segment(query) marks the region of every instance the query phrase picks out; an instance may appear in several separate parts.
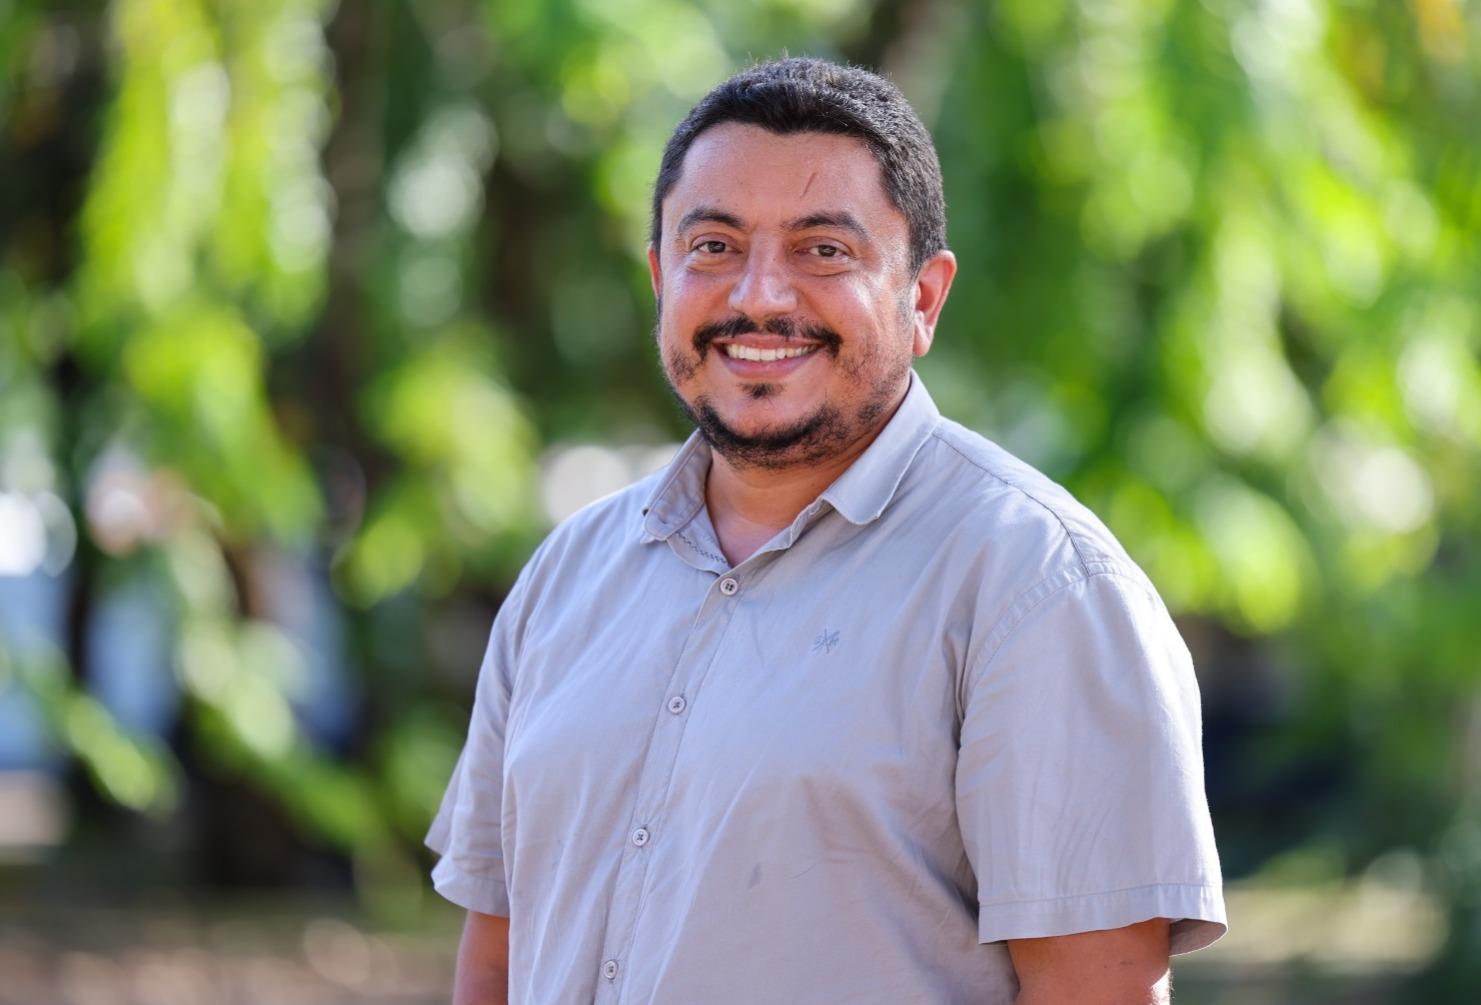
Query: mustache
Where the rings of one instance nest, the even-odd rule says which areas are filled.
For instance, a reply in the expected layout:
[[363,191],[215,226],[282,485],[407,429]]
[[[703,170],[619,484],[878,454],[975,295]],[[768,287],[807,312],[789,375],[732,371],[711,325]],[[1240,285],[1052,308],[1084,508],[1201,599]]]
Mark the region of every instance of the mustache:
[[732,338],[747,334],[773,334],[789,338],[818,343],[826,350],[836,355],[842,343],[842,338],[837,332],[822,325],[804,322],[785,316],[771,317],[760,323],[742,314],[725,320],[708,323],[697,328],[693,336],[692,343],[696,352],[702,357],[713,342],[720,338]]

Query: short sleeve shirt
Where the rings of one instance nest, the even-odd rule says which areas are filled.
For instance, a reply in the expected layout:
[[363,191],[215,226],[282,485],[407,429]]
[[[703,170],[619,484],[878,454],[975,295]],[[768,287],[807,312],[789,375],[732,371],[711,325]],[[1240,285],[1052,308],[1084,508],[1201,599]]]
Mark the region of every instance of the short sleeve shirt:
[[1198,691],[1188,652],[1152,586],[1099,521],[1060,487],[985,439],[941,417],[917,377],[900,408],[858,461],[768,545],[733,568],[722,555],[703,502],[710,451],[693,437],[664,471],[586,509],[554,530],[525,568],[494,622],[465,747],[427,841],[442,856],[432,875],[440,893],[468,909],[510,917],[511,1001],[539,1003],[1012,1003],[1018,985],[1004,940],[1114,928],[1156,917],[1170,918],[1174,954],[1204,947],[1225,930],[1220,873],[1203,786]]

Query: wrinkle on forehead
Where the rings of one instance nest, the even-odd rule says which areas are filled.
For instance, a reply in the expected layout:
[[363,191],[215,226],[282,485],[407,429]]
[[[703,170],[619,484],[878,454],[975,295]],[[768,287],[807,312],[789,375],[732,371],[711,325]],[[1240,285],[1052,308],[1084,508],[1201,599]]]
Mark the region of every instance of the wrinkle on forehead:
[[806,181],[798,197],[800,199],[805,196],[817,177],[818,171],[815,169],[810,172]]

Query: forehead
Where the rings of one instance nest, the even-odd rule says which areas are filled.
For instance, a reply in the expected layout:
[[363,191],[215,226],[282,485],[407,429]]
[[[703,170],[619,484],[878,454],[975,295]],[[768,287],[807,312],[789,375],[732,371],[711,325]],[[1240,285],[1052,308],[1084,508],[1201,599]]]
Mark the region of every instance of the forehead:
[[777,134],[753,125],[727,123],[707,129],[695,139],[684,159],[679,179],[663,201],[663,222],[670,231],[693,205],[710,205],[724,209],[755,225],[793,219],[822,210],[848,210],[872,229],[906,229],[905,219],[886,194],[880,165],[866,143],[854,137],[819,133]]

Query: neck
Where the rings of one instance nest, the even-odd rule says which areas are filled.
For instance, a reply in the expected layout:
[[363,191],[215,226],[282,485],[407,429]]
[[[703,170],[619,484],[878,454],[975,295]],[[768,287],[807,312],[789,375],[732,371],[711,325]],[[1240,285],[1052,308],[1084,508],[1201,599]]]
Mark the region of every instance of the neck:
[[873,441],[895,413],[904,397],[904,390],[881,421],[844,450],[823,459],[775,468],[765,468],[748,465],[737,466],[718,453],[714,453],[706,484],[706,504],[722,551],[733,566],[742,562],[783,529],[791,524],[801,512],[846,471]]

